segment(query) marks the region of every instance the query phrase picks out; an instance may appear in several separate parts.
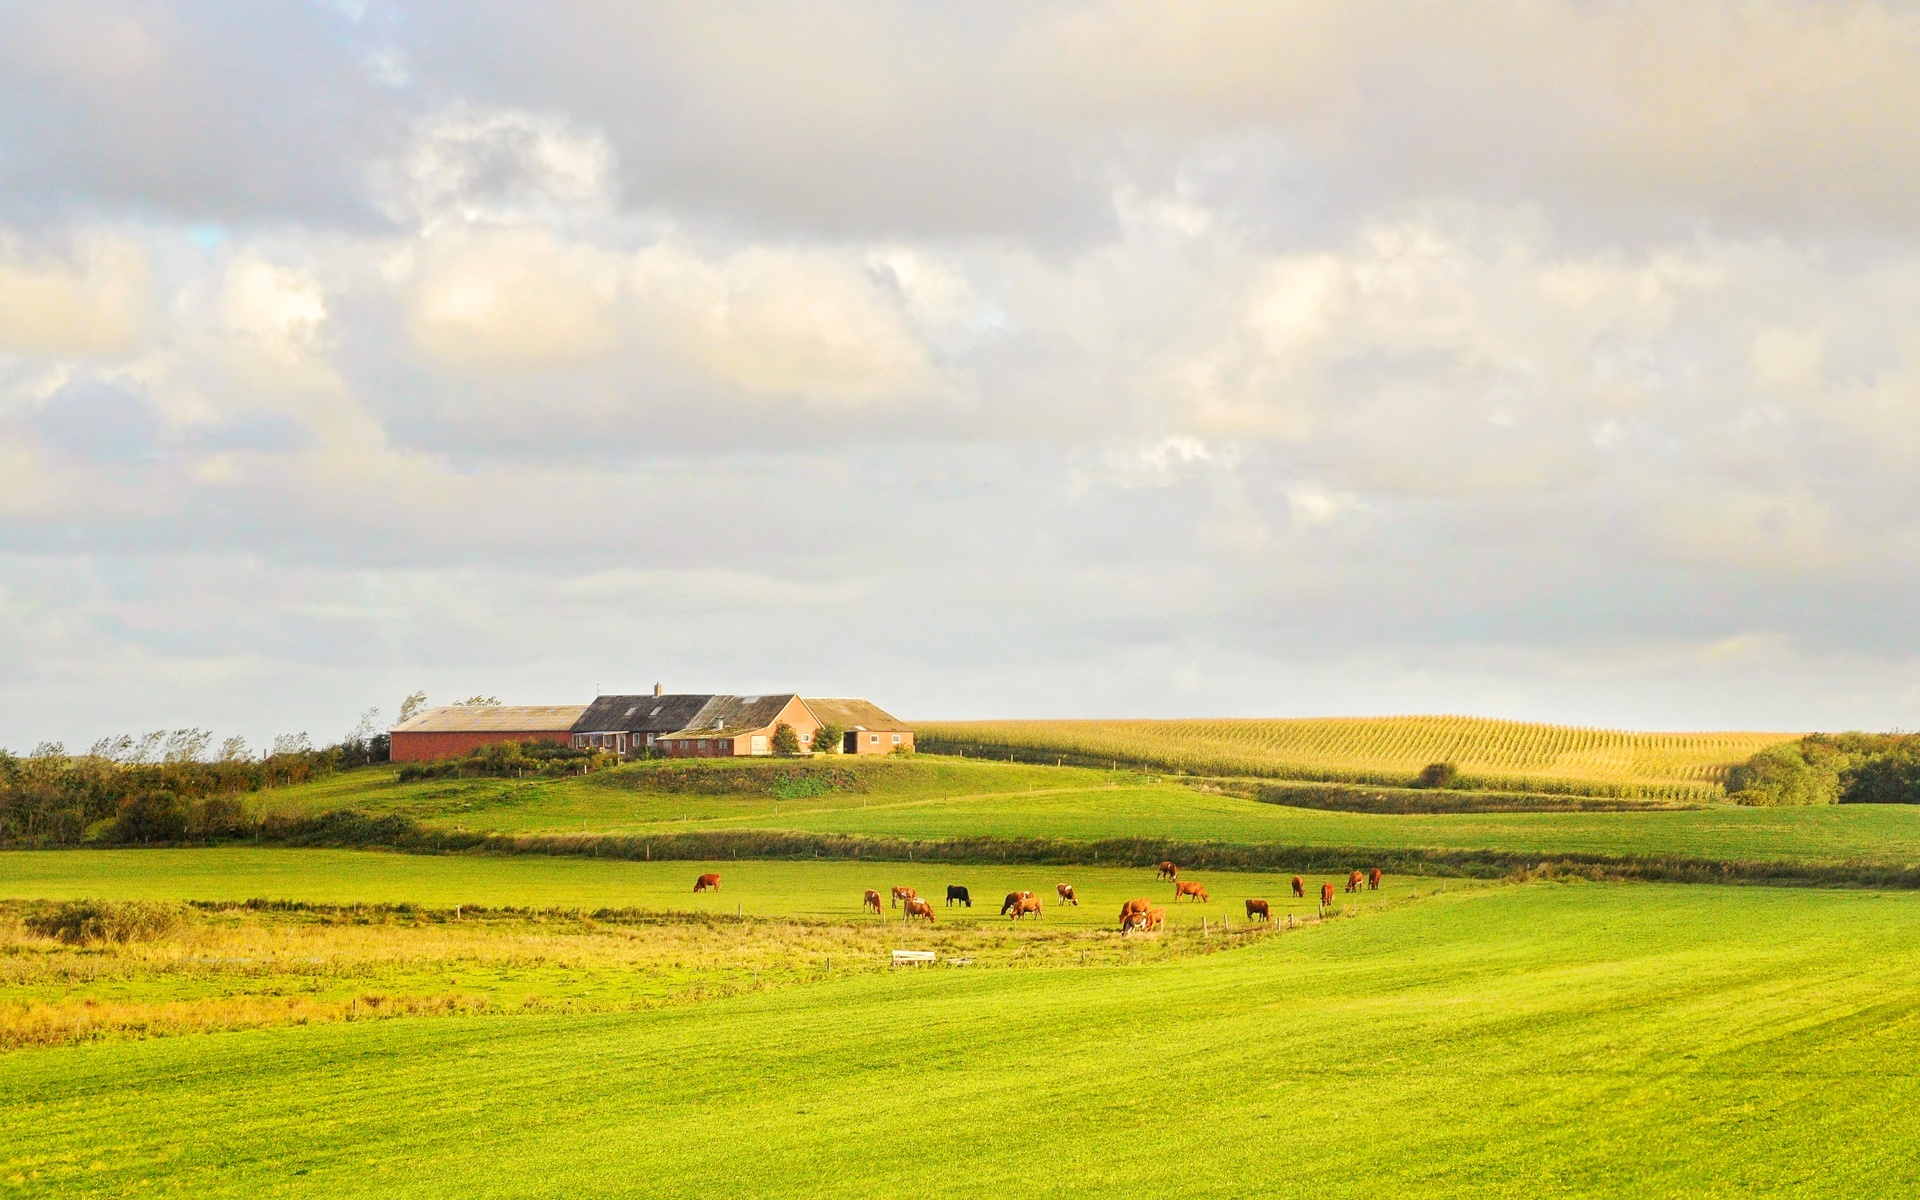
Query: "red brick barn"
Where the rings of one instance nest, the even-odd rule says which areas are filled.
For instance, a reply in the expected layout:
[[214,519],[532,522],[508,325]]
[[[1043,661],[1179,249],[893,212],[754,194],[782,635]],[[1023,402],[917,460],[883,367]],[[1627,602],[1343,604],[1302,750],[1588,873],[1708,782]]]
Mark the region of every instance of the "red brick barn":
[[585,706],[460,705],[429,708],[390,730],[392,762],[433,760],[463,755],[483,745],[495,743],[544,741],[567,745],[572,742],[571,728],[584,712]]
[[863,755],[913,751],[914,746],[912,729],[865,699],[808,699],[804,702],[819,723],[838,725],[843,731],[841,753]]
[[760,696],[711,696],[683,729],[654,738],[654,746],[668,757],[721,757],[771,755],[773,730],[782,722],[793,727],[805,747],[820,724],[796,694]]

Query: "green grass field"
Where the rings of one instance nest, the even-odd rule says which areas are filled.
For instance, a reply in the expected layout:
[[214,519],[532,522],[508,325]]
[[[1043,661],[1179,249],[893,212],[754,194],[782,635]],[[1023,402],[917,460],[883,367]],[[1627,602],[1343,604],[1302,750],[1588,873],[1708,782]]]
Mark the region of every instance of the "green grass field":
[[769,829],[921,839],[987,836],[1085,841],[1138,837],[1387,850],[1397,848],[1667,856],[1725,860],[1902,865],[1920,863],[1920,808],[1868,805],[1760,809],[1719,804],[1695,809],[1606,812],[1383,815],[1294,808],[1196,788],[1165,777],[1000,763],[921,759],[885,763],[851,790],[785,800],[761,792],[713,793],[648,791],[647,767],[627,768],[591,778],[539,782],[467,780],[397,785],[388,769],[357,770],[313,786],[269,793],[264,803],[300,813],[342,806],[412,816],[431,826],[517,833],[663,833],[717,829]]
[[0,1188],[13,1195],[644,1196],[1482,1196],[1906,1195],[1920,1185],[1913,1059],[1920,1047],[1920,896],[1802,890],[1536,883],[1433,896],[1211,955],[1133,966],[875,974],[644,1012],[393,1020],[108,1043],[0,1056]]

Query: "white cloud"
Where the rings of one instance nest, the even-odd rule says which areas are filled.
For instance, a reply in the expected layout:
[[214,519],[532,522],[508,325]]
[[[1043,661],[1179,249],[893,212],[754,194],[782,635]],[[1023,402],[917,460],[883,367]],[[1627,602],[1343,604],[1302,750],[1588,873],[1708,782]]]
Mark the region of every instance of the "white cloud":
[[0,350],[40,358],[119,356],[133,348],[145,325],[150,303],[151,265],[142,245],[124,236],[101,235],[80,240],[70,258],[30,255],[16,242],[0,241]]

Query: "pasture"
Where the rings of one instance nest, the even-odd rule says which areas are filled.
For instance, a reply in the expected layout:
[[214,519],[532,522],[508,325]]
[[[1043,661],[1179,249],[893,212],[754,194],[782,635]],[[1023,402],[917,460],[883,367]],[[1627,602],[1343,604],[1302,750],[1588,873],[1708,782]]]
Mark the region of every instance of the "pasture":
[[1057,756],[1213,776],[1248,776],[1406,785],[1429,763],[1453,763],[1468,786],[1575,792],[1603,796],[1709,799],[1720,796],[1727,769],[1767,747],[1793,739],[1797,734],[1740,732],[1651,733],[1569,727],[1465,717],[1411,716],[1364,718],[1160,720],[1037,720],[922,723],[916,730],[923,747],[980,753],[1011,750],[1030,756]]
[[1540,883],[1449,892],[1208,955],[1093,968],[880,972],[643,1011],[486,1016],[317,1025],[29,1051],[0,1056],[0,1188],[13,1195],[111,1196],[135,1191],[202,1195],[461,1196],[1320,1195],[1324,1196],[1897,1195],[1920,1187],[1920,1087],[1908,1066],[1920,1048],[1920,897],[1840,891]]

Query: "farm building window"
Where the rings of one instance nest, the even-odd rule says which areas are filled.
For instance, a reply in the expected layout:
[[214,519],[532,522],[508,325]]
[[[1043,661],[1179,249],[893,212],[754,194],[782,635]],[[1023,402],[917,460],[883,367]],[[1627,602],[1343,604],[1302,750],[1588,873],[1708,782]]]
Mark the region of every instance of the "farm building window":
[[902,736],[896,733],[892,735],[892,744],[899,745],[902,743]]

